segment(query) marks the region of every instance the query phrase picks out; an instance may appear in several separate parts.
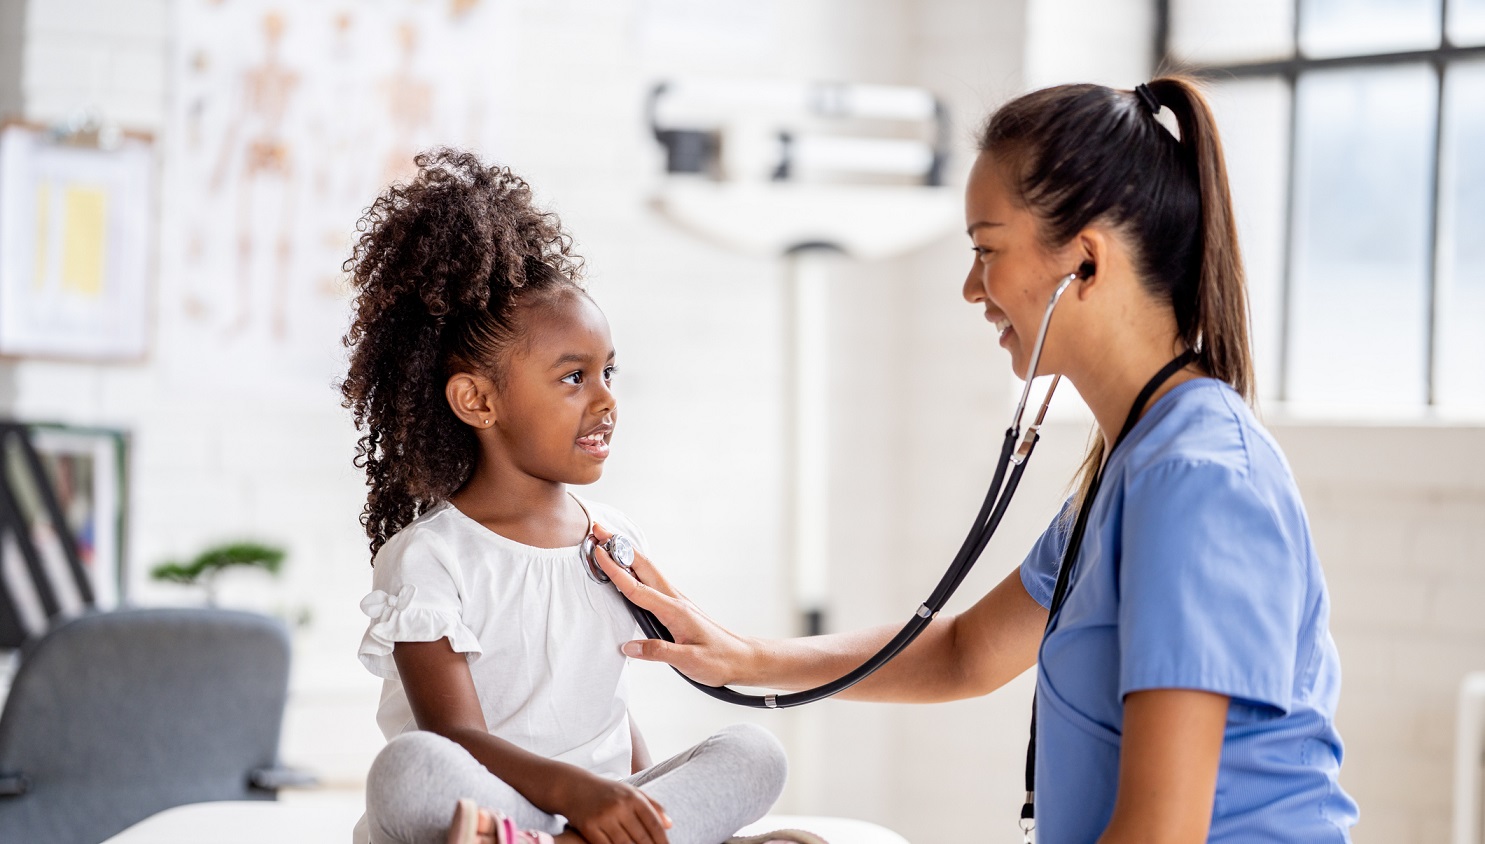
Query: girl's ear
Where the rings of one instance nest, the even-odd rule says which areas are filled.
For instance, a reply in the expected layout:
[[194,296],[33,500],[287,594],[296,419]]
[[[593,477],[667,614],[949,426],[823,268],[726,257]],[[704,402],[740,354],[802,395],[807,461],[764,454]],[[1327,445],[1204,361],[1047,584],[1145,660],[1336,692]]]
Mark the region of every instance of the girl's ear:
[[486,376],[462,372],[450,377],[446,385],[446,397],[452,411],[459,419],[477,430],[487,429],[496,422],[495,405],[495,386],[492,380]]

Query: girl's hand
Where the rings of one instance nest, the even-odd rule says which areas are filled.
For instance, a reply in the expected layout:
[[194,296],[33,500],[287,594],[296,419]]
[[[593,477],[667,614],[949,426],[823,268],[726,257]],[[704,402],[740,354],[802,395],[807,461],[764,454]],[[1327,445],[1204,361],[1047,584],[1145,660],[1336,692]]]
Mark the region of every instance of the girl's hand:
[[636,605],[651,612],[673,635],[675,643],[657,639],[628,642],[623,647],[624,654],[635,658],[668,663],[692,679],[707,685],[718,686],[736,683],[747,685],[760,646],[754,641],[737,635],[716,623],[670,584],[654,564],[636,551],[631,573],[613,561],[601,545],[613,534],[595,523],[593,532],[600,544],[595,556],[600,566],[623,595]]
[[674,824],[660,805],[641,790],[627,784],[581,771],[574,777],[562,802],[560,813],[591,844],[667,844],[668,838],[666,831]]

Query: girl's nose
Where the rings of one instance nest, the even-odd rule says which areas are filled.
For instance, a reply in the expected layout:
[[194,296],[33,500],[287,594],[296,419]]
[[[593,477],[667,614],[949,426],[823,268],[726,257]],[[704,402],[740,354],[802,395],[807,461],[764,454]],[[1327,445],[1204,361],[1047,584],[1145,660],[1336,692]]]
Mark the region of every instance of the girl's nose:
[[596,409],[600,412],[606,413],[617,409],[617,398],[610,383],[608,384],[604,383],[599,385],[594,401]]

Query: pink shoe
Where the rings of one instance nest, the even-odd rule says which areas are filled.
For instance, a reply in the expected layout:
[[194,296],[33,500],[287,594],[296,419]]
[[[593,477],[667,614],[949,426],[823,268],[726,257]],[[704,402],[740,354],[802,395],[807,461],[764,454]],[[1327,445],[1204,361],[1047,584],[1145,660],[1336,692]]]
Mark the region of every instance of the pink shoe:
[[825,839],[815,834],[803,830],[791,829],[783,829],[756,835],[730,838],[723,844],[828,844]]
[[482,809],[471,799],[461,799],[457,802],[446,840],[447,844],[553,844],[553,837],[543,832],[532,830],[519,830],[512,821],[499,811]]

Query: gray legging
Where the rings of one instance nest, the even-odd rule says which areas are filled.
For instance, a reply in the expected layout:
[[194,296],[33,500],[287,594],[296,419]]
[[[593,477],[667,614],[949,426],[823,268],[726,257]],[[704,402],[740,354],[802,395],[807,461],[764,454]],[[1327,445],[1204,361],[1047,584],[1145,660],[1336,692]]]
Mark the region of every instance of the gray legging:
[[[461,746],[441,736],[421,731],[396,735],[378,755],[369,772],[367,783],[367,820],[372,844],[443,844],[455,803],[458,798],[471,798],[482,807],[499,810],[512,818],[518,827],[556,834],[563,830],[563,821],[535,807],[513,788],[492,774]],[[743,826],[765,815],[781,793],[787,773],[786,757],[777,739],[760,727],[742,724],[727,727],[694,747],[623,780],[658,800],[675,824],[668,832],[669,844],[719,844]]]

